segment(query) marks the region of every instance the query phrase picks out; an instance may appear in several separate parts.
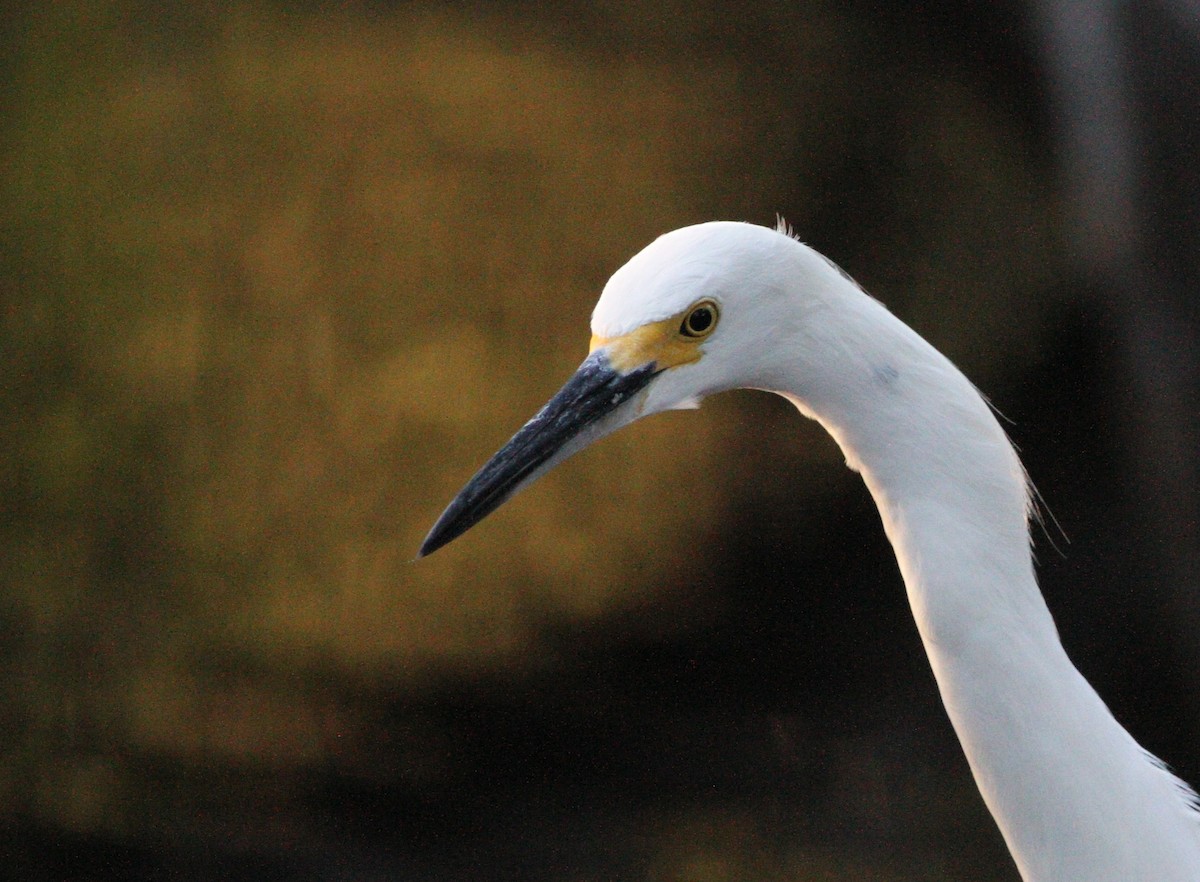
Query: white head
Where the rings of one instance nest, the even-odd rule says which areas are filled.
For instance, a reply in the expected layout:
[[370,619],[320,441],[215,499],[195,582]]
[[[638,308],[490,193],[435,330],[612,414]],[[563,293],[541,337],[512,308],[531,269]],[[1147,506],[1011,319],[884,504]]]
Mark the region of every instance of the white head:
[[[773,388],[786,360],[780,341],[803,333],[809,314],[847,287],[835,266],[782,231],[736,222],[714,222],[674,230],[651,243],[610,278],[592,315],[591,353],[565,387],[480,470],[442,515],[420,550],[425,555],[456,537],[548,469],[595,440],[643,416],[669,409],[695,407],[705,396],[736,387]],[[809,354],[820,372],[820,339]]]
[[[612,365],[623,372],[653,361],[660,371],[646,389],[638,416],[673,408],[694,406],[705,396],[733,388],[772,388],[780,369],[780,342],[806,333],[810,314],[846,286],[838,268],[782,231],[739,222],[712,222],[679,229],[661,236],[619,269],[608,282],[592,314],[592,351],[605,350]],[[689,333],[689,320],[697,310],[702,325],[709,313],[713,320],[697,333]]]

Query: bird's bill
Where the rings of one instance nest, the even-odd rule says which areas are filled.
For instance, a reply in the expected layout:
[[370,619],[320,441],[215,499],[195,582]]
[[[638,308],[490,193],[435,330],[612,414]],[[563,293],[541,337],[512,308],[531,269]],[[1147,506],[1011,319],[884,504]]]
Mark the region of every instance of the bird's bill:
[[423,542],[418,556],[426,556],[461,535],[546,471],[595,440],[636,418],[637,412],[630,412],[630,400],[645,388],[659,370],[651,361],[626,372],[614,368],[604,347],[592,352],[557,394],[498,451],[471,479],[444,511]]

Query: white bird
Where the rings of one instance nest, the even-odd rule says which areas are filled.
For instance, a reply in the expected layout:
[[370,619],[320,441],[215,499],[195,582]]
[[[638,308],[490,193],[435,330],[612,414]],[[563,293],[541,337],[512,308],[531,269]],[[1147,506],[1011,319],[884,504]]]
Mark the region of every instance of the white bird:
[[713,222],[676,230],[657,239],[611,276],[592,314],[591,352],[564,388],[487,463],[445,510],[419,552],[427,555],[467,530],[533,479],[587,444],[645,415],[695,405],[706,396],[738,387],[776,391],[826,428],[843,450],[849,467],[860,472],[881,513],[944,704],[980,790],[1026,882],[1200,882],[1200,802],[1195,794],[1126,732],[1068,658],[1036,582],[1030,546],[1031,491],[1023,467],[984,398],[952,363],[825,258],[792,237],[788,231],[732,222]]

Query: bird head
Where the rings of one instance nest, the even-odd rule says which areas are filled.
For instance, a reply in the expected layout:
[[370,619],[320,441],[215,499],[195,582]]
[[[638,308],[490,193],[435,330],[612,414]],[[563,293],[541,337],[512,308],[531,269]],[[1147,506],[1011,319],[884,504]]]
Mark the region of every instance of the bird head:
[[657,239],[616,272],[607,284],[592,314],[590,353],[558,393],[483,466],[445,510],[424,541],[419,553],[423,557],[456,538],[546,471],[589,444],[642,417],[665,410],[697,407],[704,397],[729,388],[765,385],[759,356],[789,312],[780,308],[785,287],[776,253],[784,243],[798,244],[775,230],[743,223],[715,222],[676,230]]

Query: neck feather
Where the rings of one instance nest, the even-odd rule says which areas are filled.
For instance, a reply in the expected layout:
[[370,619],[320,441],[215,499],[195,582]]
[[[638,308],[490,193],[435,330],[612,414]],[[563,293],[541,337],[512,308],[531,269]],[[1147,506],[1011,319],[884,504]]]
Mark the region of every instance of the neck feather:
[[1025,879],[1031,882],[1127,882],[1132,879],[1200,881],[1200,822],[1183,797],[1184,787],[1134,743],[1067,658],[1034,576],[1028,533],[1029,496],[1024,471],[1007,437],[979,393],[949,361],[876,302],[839,280],[847,290],[841,303],[823,307],[822,336],[796,341],[804,350],[804,363],[773,379],[772,386],[825,426],[869,487],[895,551],[916,621],[948,712],[984,798],[1001,829]]

